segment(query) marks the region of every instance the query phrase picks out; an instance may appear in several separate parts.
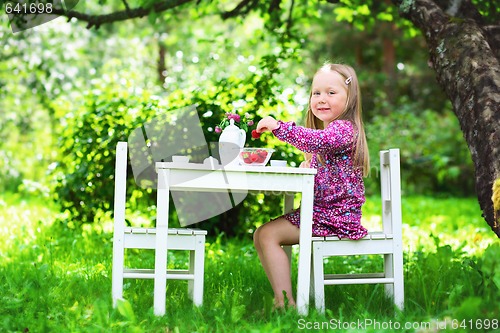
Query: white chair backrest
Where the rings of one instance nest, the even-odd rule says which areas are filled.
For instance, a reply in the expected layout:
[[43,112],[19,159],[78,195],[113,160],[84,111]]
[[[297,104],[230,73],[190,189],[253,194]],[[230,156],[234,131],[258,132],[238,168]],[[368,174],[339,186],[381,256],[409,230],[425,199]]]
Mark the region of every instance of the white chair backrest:
[[380,151],[380,175],[381,187],[382,209],[382,214],[383,232],[386,234],[392,234],[395,239],[401,239],[402,232],[401,193],[400,170],[400,164],[399,149],[390,149],[388,150]]
[[115,234],[122,235],[125,227],[126,193],[127,162],[127,142],[118,142],[116,152],[115,177],[114,211],[114,229]]

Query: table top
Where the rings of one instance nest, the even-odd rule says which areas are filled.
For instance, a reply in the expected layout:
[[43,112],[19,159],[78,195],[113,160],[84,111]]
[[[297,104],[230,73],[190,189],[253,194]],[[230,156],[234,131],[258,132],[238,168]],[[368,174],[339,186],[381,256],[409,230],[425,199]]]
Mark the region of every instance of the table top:
[[163,162],[156,162],[156,169],[168,169],[191,170],[209,170],[213,171],[220,170],[225,172],[232,171],[236,172],[255,173],[274,173],[297,174],[311,174],[313,175],[317,173],[317,170],[312,168],[284,167],[264,166],[254,166],[232,165],[226,165],[223,167],[219,164],[215,165],[211,165],[206,163],[185,163]]

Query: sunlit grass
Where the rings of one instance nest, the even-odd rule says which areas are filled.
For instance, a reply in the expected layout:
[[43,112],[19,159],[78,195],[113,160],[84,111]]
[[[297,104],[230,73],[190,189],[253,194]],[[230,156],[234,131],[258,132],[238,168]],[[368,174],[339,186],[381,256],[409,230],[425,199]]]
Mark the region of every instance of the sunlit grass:
[[[4,195],[0,200],[0,229],[4,238],[0,245],[0,331],[11,332],[298,332],[303,332],[305,323],[331,323],[331,319],[346,322],[369,318],[383,322],[444,322],[451,320],[499,318],[500,293],[495,283],[500,277],[500,247],[489,246],[500,242],[482,219],[476,199],[442,199],[423,197],[403,198],[404,241],[405,251],[405,287],[406,307],[403,313],[395,313],[390,300],[385,298],[383,286],[326,287],[326,315],[319,315],[312,309],[307,317],[301,317],[293,311],[278,313],[272,311],[272,298],[271,289],[258,260],[250,235],[243,239],[228,239],[222,235],[209,235],[206,246],[204,306],[194,309],[186,293],[186,281],[170,281],[167,285],[167,316],[158,318],[153,315],[153,280],[126,280],[124,287],[125,301],[113,310],[111,302],[112,231],[109,224],[72,230],[60,222],[55,222],[56,210],[44,199],[25,199],[12,195]],[[364,209],[364,222],[368,228],[376,228],[379,218],[380,198],[370,197]],[[370,268],[380,266],[379,258],[359,257],[339,260],[344,271],[358,270],[357,263]],[[186,257],[182,252],[169,253],[169,265],[186,265]],[[130,259],[150,267],[154,259],[151,251],[146,251],[137,259]],[[383,330],[365,326],[364,331],[378,332]],[[338,331],[358,332],[358,329],[334,329]]]
[[[490,244],[498,241],[491,229],[481,216],[481,211],[477,200],[473,198],[436,198],[420,196],[422,197],[402,197],[403,237],[406,252],[411,252],[425,249],[429,250],[435,248],[437,239],[441,245],[449,245],[456,249],[460,249],[471,255],[482,253]],[[379,197],[369,197],[363,208],[363,224],[369,229],[381,230],[381,202]]]

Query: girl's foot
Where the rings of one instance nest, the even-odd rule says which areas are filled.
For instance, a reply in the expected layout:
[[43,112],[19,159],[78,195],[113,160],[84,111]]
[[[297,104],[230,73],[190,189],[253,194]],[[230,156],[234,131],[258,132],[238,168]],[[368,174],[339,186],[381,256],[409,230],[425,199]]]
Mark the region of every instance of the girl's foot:
[[275,311],[282,311],[287,310],[292,308],[295,309],[296,307],[296,305],[294,301],[293,300],[291,301],[287,299],[286,300],[280,299],[275,299],[273,309]]

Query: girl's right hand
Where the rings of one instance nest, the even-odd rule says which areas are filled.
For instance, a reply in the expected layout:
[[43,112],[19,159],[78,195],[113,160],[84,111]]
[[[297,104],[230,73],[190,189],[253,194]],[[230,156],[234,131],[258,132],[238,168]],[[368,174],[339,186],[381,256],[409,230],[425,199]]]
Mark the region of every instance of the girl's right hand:
[[269,116],[262,118],[258,123],[256,129],[257,133],[262,133],[267,131],[271,131],[279,127],[279,124],[277,120],[270,116]]

